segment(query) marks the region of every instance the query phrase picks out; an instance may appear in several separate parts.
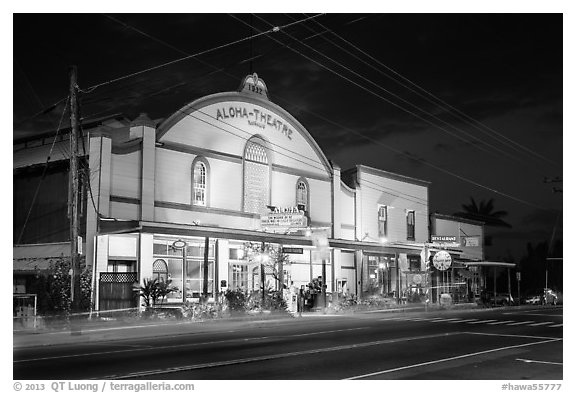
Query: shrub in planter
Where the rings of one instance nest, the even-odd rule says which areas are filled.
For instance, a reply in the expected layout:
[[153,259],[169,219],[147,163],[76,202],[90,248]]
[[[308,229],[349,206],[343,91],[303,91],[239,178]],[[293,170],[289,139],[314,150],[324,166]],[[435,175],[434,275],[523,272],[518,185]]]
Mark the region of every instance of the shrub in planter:
[[263,300],[261,291],[256,291],[252,292],[248,299],[246,307],[248,311],[252,311],[261,312],[265,310],[273,312],[287,312],[287,305],[283,297],[280,292],[275,290],[265,289],[264,298]]
[[224,295],[226,299],[228,307],[231,313],[244,313],[246,310],[246,305],[247,299],[246,294],[243,290],[239,289],[233,290],[227,290]]

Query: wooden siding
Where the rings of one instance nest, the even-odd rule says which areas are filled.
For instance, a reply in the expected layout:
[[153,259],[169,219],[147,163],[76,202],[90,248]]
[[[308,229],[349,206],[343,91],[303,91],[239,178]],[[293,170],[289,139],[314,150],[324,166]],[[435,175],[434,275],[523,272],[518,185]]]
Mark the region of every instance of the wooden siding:
[[139,219],[140,212],[140,208],[137,204],[117,202],[111,201],[110,204],[111,217],[118,218],[118,219],[137,220]]
[[110,192],[112,195],[135,198],[140,198],[141,190],[141,151],[137,151],[132,153],[123,155],[118,155],[112,154],[111,159],[111,190]]
[[456,241],[461,242],[462,238],[466,236],[473,237],[478,237],[478,247],[464,246],[460,247],[463,251],[460,257],[467,259],[477,259],[481,260],[484,258],[483,247],[484,241],[483,226],[480,224],[475,224],[441,218],[433,217],[433,228],[436,235],[456,236]]
[[156,167],[155,200],[169,202],[185,204],[191,204],[192,173],[192,161],[197,157],[194,155],[170,150],[160,149],[156,149]]
[[355,225],[355,210],[354,206],[355,202],[355,194],[351,193],[340,183],[340,195],[341,205],[339,208],[341,212],[341,225]]
[[360,172],[360,186],[362,190],[361,219],[362,234],[368,233],[370,238],[378,239],[378,205],[388,205],[388,227],[387,240],[392,241],[407,241],[407,235],[406,214],[408,210],[415,210],[415,242],[424,242],[428,240],[428,190],[426,186],[401,181],[380,176],[370,173]]
[[[242,157],[246,141],[253,136],[259,135],[269,142],[269,147],[272,151],[272,160],[275,164],[299,170],[308,171],[324,176],[329,176],[325,168],[322,160],[303,135],[298,132],[296,126],[269,109],[254,103],[228,101],[207,106],[186,116],[173,126],[159,140],[163,142],[173,142],[202,148]],[[284,133],[269,125],[262,127],[249,124],[247,117],[222,118],[216,119],[218,111],[232,107],[245,109],[249,112],[259,111],[289,126],[292,131],[290,138]]]

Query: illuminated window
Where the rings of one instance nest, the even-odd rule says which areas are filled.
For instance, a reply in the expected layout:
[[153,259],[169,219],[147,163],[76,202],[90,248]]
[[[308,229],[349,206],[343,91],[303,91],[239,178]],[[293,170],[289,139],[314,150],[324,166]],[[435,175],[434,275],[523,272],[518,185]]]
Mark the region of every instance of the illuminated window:
[[247,212],[259,214],[266,211],[266,206],[269,205],[270,193],[270,172],[269,161],[267,151],[263,144],[264,142],[258,139],[254,139],[247,142],[244,155],[244,211]]
[[298,180],[296,190],[296,204],[299,210],[303,211],[308,212],[309,208],[309,200],[308,185],[305,179],[302,178]]
[[153,277],[157,279],[162,282],[166,282],[168,279],[168,266],[165,260],[161,259],[158,259],[154,261],[153,266]]
[[203,161],[197,160],[193,167],[193,195],[192,199],[193,205],[200,206],[207,206],[207,166]]
[[415,240],[415,211],[407,211],[407,240]]
[[385,238],[387,235],[387,206],[379,206],[378,211],[378,236],[381,238]]

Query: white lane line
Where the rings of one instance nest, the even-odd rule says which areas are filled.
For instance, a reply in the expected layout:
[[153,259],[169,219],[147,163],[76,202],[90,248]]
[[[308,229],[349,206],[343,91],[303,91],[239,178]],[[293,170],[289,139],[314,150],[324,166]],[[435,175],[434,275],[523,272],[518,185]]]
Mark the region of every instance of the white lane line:
[[245,342],[258,340],[279,338],[298,337],[314,335],[357,330],[370,329],[367,327],[357,327],[359,328],[342,329],[336,330],[315,332],[290,335],[266,336],[247,338],[241,338],[215,341],[173,345],[130,349],[83,353],[71,355],[67,355],[28,359],[18,360],[14,360],[13,363],[24,363],[28,362],[48,360],[70,358],[76,358],[90,356],[106,355],[124,353],[143,351],[158,350],[189,347],[213,344],[219,344],[235,342]]
[[551,325],[547,327],[554,327],[552,328],[561,327],[564,325],[562,324],[554,324],[556,325]]
[[451,336],[461,334],[460,332],[453,332],[451,333],[446,333],[431,335],[412,337],[407,337],[396,339],[392,339],[363,343],[316,349],[301,351],[267,355],[249,358],[236,359],[232,360],[183,366],[164,369],[159,369],[133,373],[122,375],[116,375],[94,378],[95,379],[122,379],[172,373],[225,366],[241,364],[268,360],[272,360],[304,355],[339,351],[380,345],[400,342]]
[[540,339],[556,339],[563,340],[563,338],[544,336],[521,335],[513,334],[492,333],[474,332],[464,332],[465,334],[476,335],[490,336],[505,337],[521,338]]
[[462,320],[447,322],[450,323],[461,323],[474,321],[478,321],[478,319],[464,319],[466,320]]
[[508,320],[504,321],[501,321],[488,323],[488,325],[497,325],[506,323],[515,322],[514,320]]
[[351,380],[360,379],[368,377],[390,373],[407,369],[425,366],[459,359],[505,350],[529,346],[548,343],[558,341],[563,339],[551,339],[547,340],[503,347],[472,353],[437,360],[426,362],[390,369],[357,376],[346,378],[344,380]]
[[556,322],[541,322],[539,323],[530,324],[527,326],[539,326],[553,324]]
[[458,320],[461,318],[451,318],[447,319],[444,319],[429,321],[433,323],[438,322],[446,322]]
[[[536,316],[540,316],[553,317],[557,317],[562,318],[563,316],[563,314],[557,315],[559,314],[551,314],[535,313],[531,313],[529,314],[525,314],[523,315]],[[508,314],[510,314],[509,312]]]
[[497,320],[492,319],[490,320],[482,320],[474,322],[469,322],[469,324],[476,324],[485,323],[497,321]]
[[563,366],[563,363],[554,362],[542,361],[532,360],[526,359],[522,359],[518,358],[514,360],[521,361],[527,363],[537,363],[544,364],[559,365]]
[[506,326],[514,326],[526,324],[533,323],[536,321],[521,321],[523,322],[518,322],[509,324]]

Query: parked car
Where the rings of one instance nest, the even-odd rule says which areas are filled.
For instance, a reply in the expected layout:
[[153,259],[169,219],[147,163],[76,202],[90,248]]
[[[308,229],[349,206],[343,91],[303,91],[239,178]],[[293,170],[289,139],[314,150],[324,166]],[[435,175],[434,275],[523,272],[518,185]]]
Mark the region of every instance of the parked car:
[[505,306],[515,303],[513,298],[510,294],[506,293],[497,293],[495,297],[493,293],[489,293],[488,296],[489,302],[494,305],[498,305]]
[[537,305],[542,304],[542,295],[534,295],[530,296],[527,296],[525,299],[525,304],[533,305]]
[[534,294],[530,295],[525,298],[524,303],[531,305],[542,305],[546,304],[551,305],[562,304],[562,294],[547,288],[545,288]]

